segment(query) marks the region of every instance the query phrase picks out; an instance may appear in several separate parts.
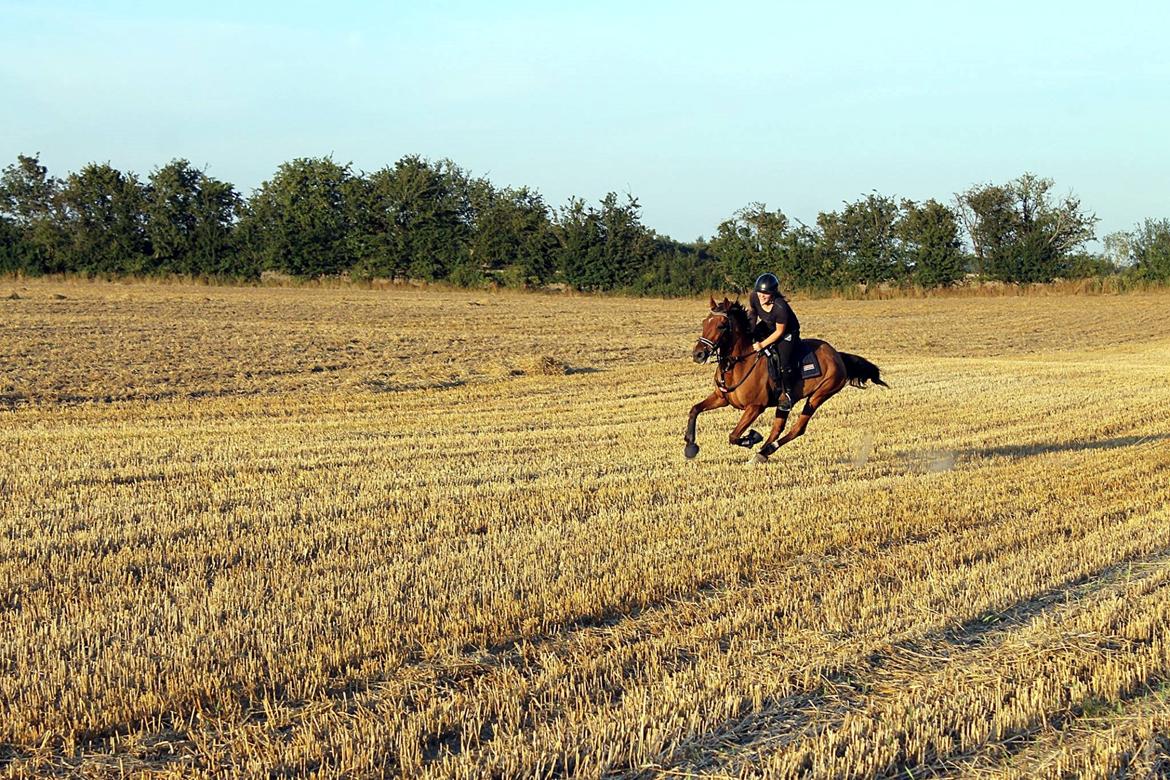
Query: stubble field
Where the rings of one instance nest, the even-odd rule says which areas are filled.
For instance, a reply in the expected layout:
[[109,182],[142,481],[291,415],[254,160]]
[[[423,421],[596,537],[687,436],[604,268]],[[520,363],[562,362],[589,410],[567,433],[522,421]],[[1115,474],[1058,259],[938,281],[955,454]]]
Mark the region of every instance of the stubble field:
[[699,458],[681,457],[687,410],[711,390],[713,368],[689,362],[705,303],[406,289],[246,288],[0,281],[0,771],[6,776],[691,777],[1148,777],[1170,767],[1170,294],[795,302],[805,333],[877,362],[893,389],[844,390],[818,412],[806,434],[758,468],[725,440],[739,413],[725,409],[699,417]]

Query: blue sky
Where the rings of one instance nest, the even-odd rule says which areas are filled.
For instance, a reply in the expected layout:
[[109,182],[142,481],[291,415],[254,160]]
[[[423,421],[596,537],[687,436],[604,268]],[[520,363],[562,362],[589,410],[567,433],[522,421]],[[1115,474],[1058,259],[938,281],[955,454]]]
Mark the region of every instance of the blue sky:
[[98,160],[141,174],[182,156],[248,192],[293,157],[326,155],[371,172],[409,153],[448,158],[498,185],[533,185],[556,207],[575,194],[593,200],[612,190],[638,196],[647,225],[682,240],[709,234],[737,209],[758,200],[806,222],[870,191],[917,199],[946,198],[976,182],[1006,181],[1028,170],[1055,179],[1057,192],[1072,190],[1101,218],[1098,235],[1129,228],[1145,217],[1170,217],[1170,5],[1153,2],[808,3],[602,2],[559,5],[547,2],[204,2],[183,7],[144,2],[0,2],[0,165],[35,151],[57,176]]

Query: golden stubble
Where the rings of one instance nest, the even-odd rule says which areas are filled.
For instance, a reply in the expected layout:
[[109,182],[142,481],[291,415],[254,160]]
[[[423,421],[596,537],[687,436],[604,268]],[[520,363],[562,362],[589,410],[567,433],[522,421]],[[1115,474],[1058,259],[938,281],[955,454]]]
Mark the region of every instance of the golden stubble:
[[0,397],[0,665],[0,767],[9,775],[542,777],[556,775],[847,777],[902,775],[1102,776],[1157,768],[1165,729],[1170,617],[1170,385],[1170,295],[795,302],[806,332],[879,362],[893,390],[844,391],[816,414],[808,433],[761,468],[746,468],[747,452],[724,444],[737,415],[725,409],[699,418],[700,458],[686,463],[681,451],[687,409],[710,390],[712,369],[687,360],[706,306],[701,302],[411,290],[269,289],[19,282],[20,298],[0,300]]

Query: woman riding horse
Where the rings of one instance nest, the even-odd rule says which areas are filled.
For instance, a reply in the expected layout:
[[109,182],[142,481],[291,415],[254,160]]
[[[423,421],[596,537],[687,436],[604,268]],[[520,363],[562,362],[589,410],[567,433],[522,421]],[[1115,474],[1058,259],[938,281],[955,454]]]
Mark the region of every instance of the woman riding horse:
[[779,398],[778,410],[789,411],[801,395],[802,382],[796,362],[796,348],[800,343],[800,325],[798,319],[785,298],[779,291],[779,280],[773,273],[764,273],[756,279],[753,291],[749,297],[749,315],[754,341],[752,347],[755,352],[763,351],[768,355],[771,372],[782,392]]
[[[762,343],[754,339],[750,314],[741,304],[725,299],[719,304],[712,298],[697,341],[692,350],[693,360],[698,363],[716,360],[715,391],[691,408],[684,438],[684,455],[689,459],[697,456],[696,421],[701,413],[729,405],[744,412],[728,438],[730,444],[750,448],[763,441],[763,445],[754,460],[762,463],[780,447],[803,434],[812,416],[823,403],[847,385],[863,387],[869,382],[884,385],[878,366],[857,355],[839,352],[826,342],[818,340],[797,341],[795,326],[790,330],[787,318],[783,331],[777,327]],[[793,337],[791,345],[811,354],[816,364],[806,377],[799,375],[787,389],[791,401],[804,396],[806,400],[794,426],[784,434],[790,410],[778,404],[772,429],[766,438],[749,429],[759,415],[776,402],[773,387],[762,365],[769,339],[773,345],[791,331]],[[774,297],[771,310],[768,314],[779,311]]]

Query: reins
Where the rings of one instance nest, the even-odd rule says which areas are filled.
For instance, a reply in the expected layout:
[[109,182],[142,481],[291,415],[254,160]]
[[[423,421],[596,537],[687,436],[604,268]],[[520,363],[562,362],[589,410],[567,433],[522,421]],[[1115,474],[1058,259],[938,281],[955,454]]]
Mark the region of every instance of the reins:
[[725,377],[727,369],[747,358],[747,355],[731,358],[729,363],[726,368],[721,360],[719,367],[719,374],[716,379],[716,388],[726,397],[737,389],[746,382],[765,353],[760,351],[755,353],[755,359],[744,376],[731,387],[727,387],[725,383]]
[[[732,386],[728,387],[725,380],[727,372],[735,365],[747,359],[751,355],[729,356],[725,358],[719,356],[719,345],[704,337],[700,336],[699,341],[711,348],[716,355],[719,367],[715,380],[716,388],[726,397],[741,386],[748,380],[764,354],[762,350],[755,353],[755,359],[744,376]],[[711,314],[718,315],[730,320],[726,312],[712,311]]]

